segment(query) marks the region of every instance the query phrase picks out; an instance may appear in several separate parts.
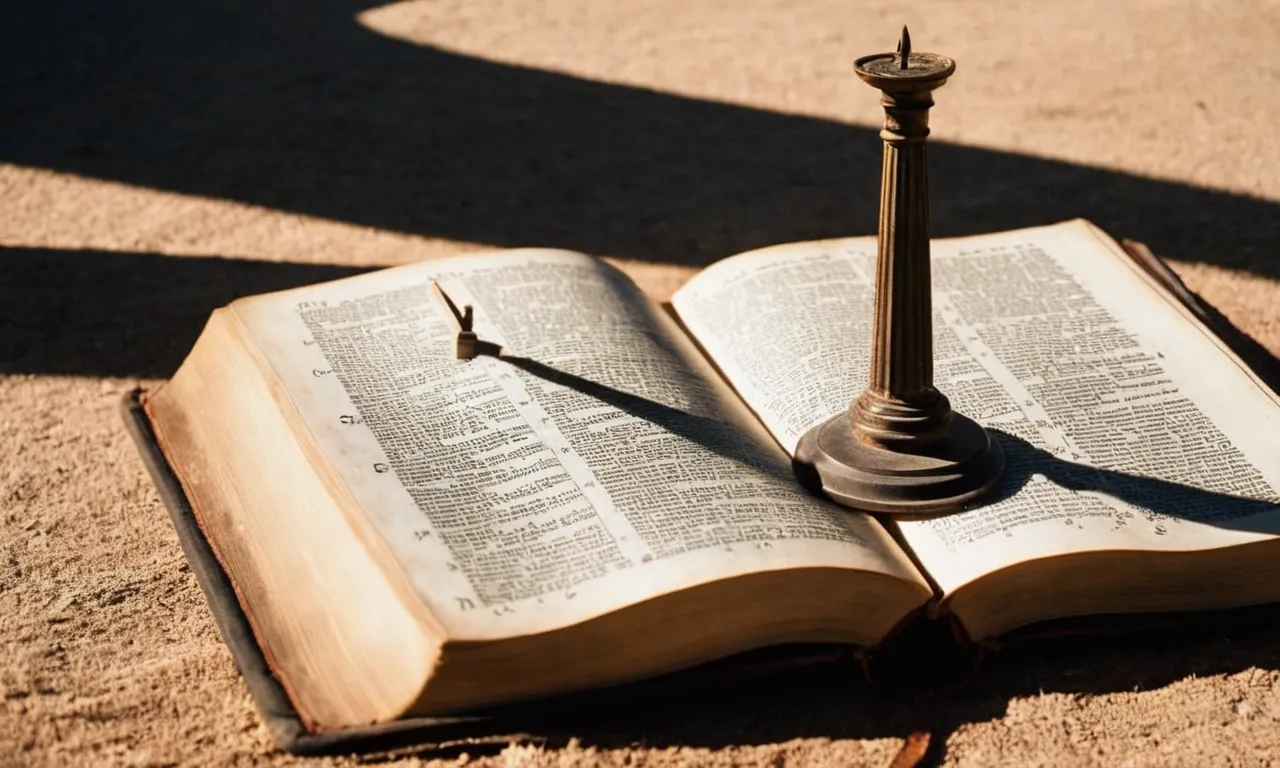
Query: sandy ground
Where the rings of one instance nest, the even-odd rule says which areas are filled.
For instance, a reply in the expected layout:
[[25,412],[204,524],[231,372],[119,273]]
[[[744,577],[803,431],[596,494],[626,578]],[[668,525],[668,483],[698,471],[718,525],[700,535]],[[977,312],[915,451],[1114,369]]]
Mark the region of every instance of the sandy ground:
[[[906,21],[918,48],[955,56],[960,68],[933,110],[934,233],[959,234],[1087,217],[1116,234],[1147,241],[1198,291],[1271,351],[1280,352],[1280,5],[1268,0],[1078,2],[689,0],[434,0],[377,7],[354,0],[196,0],[190,3],[65,1],[7,6],[0,18],[0,601],[0,764],[294,763],[272,749],[115,410],[121,392],[168,377],[211,310],[236,296],[327,279],[364,269],[490,246],[556,245],[617,257],[653,295],[665,296],[700,265],[748,246],[873,231],[879,158],[877,98],[849,72],[854,56],[891,48]],[[973,688],[938,705],[934,757],[949,765],[1260,765],[1280,762],[1280,626],[1036,650],[998,658]],[[582,729],[546,744],[400,758],[495,765],[887,765],[910,728],[910,706],[857,691],[830,700],[766,690],[719,707],[660,712]]]

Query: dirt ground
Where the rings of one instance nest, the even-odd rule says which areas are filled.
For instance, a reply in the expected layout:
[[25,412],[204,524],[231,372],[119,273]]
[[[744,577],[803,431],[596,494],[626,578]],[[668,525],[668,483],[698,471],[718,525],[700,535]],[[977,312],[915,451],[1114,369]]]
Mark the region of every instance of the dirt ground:
[[[617,258],[652,294],[663,297],[701,265],[738,250],[783,241],[874,232],[879,164],[877,95],[851,75],[853,57],[893,47],[905,21],[918,48],[956,57],[959,72],[937,96],[932,151],[935,235],[963,234],[1086,217],[1115,234],[1146,241],[1209,301],[1272,352],[1280,352],[1280,11],[1274,0],[927,1],[788,0],[419,0],[377,7],[358,0],[135,0],[118,4],[70,0],[6,6],[0,30],[0,336],[0,765],[300,763],[272,749],[115,409],[122,392],[162,380],[174,371],[210,311],[235,297],[469,249],[537,244],[578,249]],[[1148,637],[1138,642],[1072,644],[999,656],[972,688],[937,705],[933,757],[948,765],[1262,765],[1280,763],[1280,626]],[[911,728],[910,706],[856,690],[821,699],[769,689],[716,706],[633,715],[540,744],[400,757],[404,764],[564,765],[887,765]]]

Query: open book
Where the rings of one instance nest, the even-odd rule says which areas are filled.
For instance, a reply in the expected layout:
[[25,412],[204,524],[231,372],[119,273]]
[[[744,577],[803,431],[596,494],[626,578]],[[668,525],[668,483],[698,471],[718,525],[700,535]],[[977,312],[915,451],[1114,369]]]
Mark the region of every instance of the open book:
[[[1280,601],[1280,399],[1189,311],[1096,227],[1079,222],[933,243],[936,384],[960,411],[990,428],[1008,455],[1003,487],[991,503],[953,516],[888,523],[815,497],[797,484],[788,455],[804,431],[845,407],[864,385],[872,312],[874,237],[784,245],[727,258],[694,277],[665,309],[653,303],[622,273],[600,260],[572,252],[524,249],[427,262],[238,301],[216,312],[173,379],[143,400],[151,425],[279,680],[311,728],[330,729],[479,707],[641,679],[759,647],[792,642],[833,642],[876,647],[914,615],[949,615],[973,641],[1055,617],[1200,609]],[[434,281],[459,305],[473,305],[477,334],[503,351],[456,361],[449,312],[429,288]]]

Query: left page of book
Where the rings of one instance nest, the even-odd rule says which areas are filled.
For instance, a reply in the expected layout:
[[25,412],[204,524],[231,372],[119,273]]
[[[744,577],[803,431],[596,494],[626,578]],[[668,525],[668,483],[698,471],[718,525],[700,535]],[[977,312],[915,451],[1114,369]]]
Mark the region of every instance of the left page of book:
[[[884,632],[932,594],[910,560],[875,521],[810,497],[793,482],[787,458],[676,327],[625,275],[600,260],[569,252],[529,249],[423,263],[234,303],[231,307],[279,384],[316,451],[369,522],[382,555],[398,565],[449,638],[483,640],[546,631],[696,584],[754,572],[801,568],[829,568],[868,572],[904,583],[912,599],[868,618],[869,633]],[[473,305],[479,339],[502,346],[503,355],[455,361],[448,308],[431,295],[434,280],[458,306]]]

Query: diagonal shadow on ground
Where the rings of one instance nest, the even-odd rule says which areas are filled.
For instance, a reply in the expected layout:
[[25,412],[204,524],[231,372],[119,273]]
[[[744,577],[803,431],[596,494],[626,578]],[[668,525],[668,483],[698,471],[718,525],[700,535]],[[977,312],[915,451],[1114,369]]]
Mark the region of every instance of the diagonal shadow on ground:
[[0,247],[0,373],[34,373],[159,378],[171,376],[196,339],[212,311],[241,296],[289,288],[349,276],[364,271],[354,268],[203,257],[177,257],[160,254]]
[[[701,264],[755,245],[874,232],[880,157],[877,132],[836,122],[687,98],[488,61],[388,39],[361,26],[355,15],[374,4],[366,0],[196,0],[192,2],[57,0],[6,7],[7,43],[0,47],[1,103],[0,161],[255,204],[388,229],[505,246],[547,245],[660,262]],[[963,234],[1025,226],[1084,216],[1117,235],[1145,241],[1163,256],[1218,264],[1280,277],[1273,244],[1280,239],[1280,205],[1259,199],[1023,155],[937,143],[932,148],[935,235]]]

